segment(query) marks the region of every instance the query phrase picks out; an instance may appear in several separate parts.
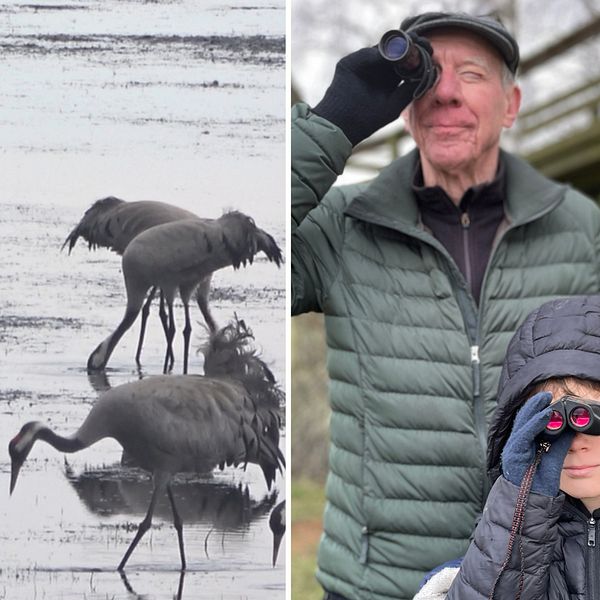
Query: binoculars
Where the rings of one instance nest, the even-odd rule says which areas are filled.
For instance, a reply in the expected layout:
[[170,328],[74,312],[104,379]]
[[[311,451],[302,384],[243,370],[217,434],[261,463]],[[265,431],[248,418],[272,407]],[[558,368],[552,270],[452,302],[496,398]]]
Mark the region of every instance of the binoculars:
[[383,58],[390,62],[394,63],[394,66],[401,69],[403,73],[417,70],[421,65],[421,56],[417,48],[408,35],[401,30],[390,30],[385,33],[380,40],[378,46],[379,52]]
[[590,435],[600,435],[600,402],[588,401],[584,403],[573,397],[565,396],[552,405],[553,409],[548,423],[545,430],[545,434],[553,436],[559,434],[567,427],[571,428],[572,430]]

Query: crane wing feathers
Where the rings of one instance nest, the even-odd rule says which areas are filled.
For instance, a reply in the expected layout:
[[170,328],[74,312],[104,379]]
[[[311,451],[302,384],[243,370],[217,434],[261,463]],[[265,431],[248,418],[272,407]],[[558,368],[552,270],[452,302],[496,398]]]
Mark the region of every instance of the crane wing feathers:
[[111,196],[97,201],[87,210],[79,223],[66,238],[62,248],[69,244],[69,254],[80,236],[87,241],[89,249],[100,247],[108,248],[122,255],[129,243],[141,233],[155,226],[181,219],[200,219],[194,213],[166,203],[150,201],[127,202]]
[[279,268],[283,262],[282,252],[272,236],[263,230],[261,229],[257,229],[256,236],[257,249],[265,254],[270,262],[274,262]]

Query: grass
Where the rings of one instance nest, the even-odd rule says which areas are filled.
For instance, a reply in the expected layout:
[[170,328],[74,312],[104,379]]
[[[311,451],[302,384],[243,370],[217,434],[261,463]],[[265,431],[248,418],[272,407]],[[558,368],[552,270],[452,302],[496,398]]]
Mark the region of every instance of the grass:
[[316,556],[321,529],[322,516],[325,498],[323,486],[307,479],[293,480],[292,483],[292,600],[322,600],[323,592],[315,577],[316,563]]

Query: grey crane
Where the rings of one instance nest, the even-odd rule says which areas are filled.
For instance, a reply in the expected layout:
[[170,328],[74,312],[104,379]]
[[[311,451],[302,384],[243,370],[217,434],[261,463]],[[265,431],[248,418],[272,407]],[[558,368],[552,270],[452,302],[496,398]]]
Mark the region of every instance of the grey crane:
[[103,394],[94,405],[83,423],[74,434],[63,438],[41,422],[27,422],[9,444],[11,463],[10,494],[14,490],[20,470],[36,441],[43,440],[62,452],[77,452],[106,437],[115,438],[135,461],[153,474],[153,492],[147,512],[117,569],[123,570],[131,554],[150,526],[157,499],[166,491],[170,502],[178,538],[182,571],[186,568],[182,521],[177,510],[171,487],[171,478],[175,473],[187,471],[207,472],[218,466],[256,463],[261,467],[268,489],[272,486],[277,470],[281,471],[286,462],[279,448],[280,406],[284,397],[270,370],[249,345],[251,334],[243,322],[237,320],[212,336],[206,352],[207,362],[215,375],[160,375],[121,385]]
[[[127,202],[114,196],[110,196],[96,201],[87,209],[82,218],[65,239],[62,249],[68,245],[69,255],[80,237],[87,241],[90,250],[100,247],[107,248],[122,256],[127,246],[136,236],[152,227],[166,223],[186,219],[201,219],[196,215],[189,211],[167,203],[155,201],[141,201]],[[210,311],[208,300],[212,273],[199,282],[196,292],[196,300],[206,323],[210,331],[216,331],[217,325]],[[149,309],[157,291],[154,286],[150,291],[141,313],[141,327],[135,359],[139,366]],[[166,336],[168,325],[162,292],[160,298],[160,316]]]
[[275,568],[279,548],[284,534],[286,530],[286,501],[282,500],[272,511],[269,520],[269,525],[273,535],[273,543],[272,564]]
[[175,294],[179,291],[185,312],[183,373],[187,372],[191,326],[189,308],[189,299],[196,286],[217,270],[229,266],[235,269],[252,262],[256,253],[262,251],[270,261],[280,266],[283,260],[281,250],[271,235],[256,226],[252,218],[238,211],[230,211],[216,219],[186,219],[155,226],[137,235],[126,247],[122,259],[122,267],[127,296],[125,314],[115,330],[91,353],[87,364],[88,370],[99,370],[105,367],[117,343],[134,322],[141,309],[148,290],[154,287],[159,288],[164,296],[168,311],[167,346],[163,370],[164,374],[171,369],[173,362],[172,344],[175,332],[173,305]]

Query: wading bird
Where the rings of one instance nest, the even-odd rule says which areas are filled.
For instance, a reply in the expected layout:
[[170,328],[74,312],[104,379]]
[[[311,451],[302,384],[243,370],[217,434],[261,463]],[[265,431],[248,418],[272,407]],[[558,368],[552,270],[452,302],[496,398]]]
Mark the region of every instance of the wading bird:
[[273,535],[273,545],[272,564],[275,568],[279,548],[284,534],[286,530],[286,501],[284,500],[275,507],[272,512],[269,519],[269,525]]
[[77,431],[69,437],[60,436],[40,421],[26,423],[8,445],[11,462],[10,494],[14,490],[20,469],[37,440],[43,440],[62,452],[77,452],[106,437],[115,438],[136,462],[153,475],[153,492],[147,513],[118,567],[122,571],[139,541],[150,527],[157,498],[166,491],[170,502],[178,538],[182,571],[186,568],[181,518],[177,510],[170,482],[175,473],[188,471],[207,472],[218,466],[257,464],[261,467],[268,489],[272,486],[277,470],[281,471],[286,462],[279,448],[280,407],[283,400],[283,393],[272,377],[271,372],[250,346],[251,335],[242,321],[235,321],[212,336],[210,345],[205,351],[210,365],[210,353],[214,351],[216,371],[225,370],[227,352],[233,352],[232,368],[239,369],[220,376],[183,375],[151,377],[116,387],[101,396]]
[[[107,248],[122,256],[127,246],[136,236],[152,227],[170,222],[188,219],[201,219],[192,212],[166,203],[155,201],[142,201],[128,202],[112,196],[108,196],[93,203],[67,237],[61,249],[68,245],[69,255],[80,237],[87,241],[90,250],[100,247]],[[217,325],[210,311],[208,302],[212,273],[200,281],[196,290],[196,300],[210,332],[216,331]],[[150,306],[158,290],[154,286],[150,291],[141,311],[141,326],[135,360],[140,366],[140,358]],[[159,314],[166,337],[168,328],[167,315],[164,306],[164,299],[161,292]]]
[[183,373],[187,372],[191,326],[189,310],[189,300],[195,287],[217,270],[229,266],[235,269],[252,262],[256,253],[261,251],[279,267],[283,261],[280,249],[271,235],[256,226],[253,219],[238,211],[231,211],[216,219],[187,219],[155,226],[139,234],[127,245],[122,258],[122,266],[127,296],[125,315],[115,330],[91,353],[87,364],[88,370],[97,370],[105,367],[117,343],[137,318],[149,289],[156,287],[163,293],[168,311],[167,344],[163,372],[168,372],[173,366],[172,344],[175,332],[173,305],[175,294],[179,291],[185,312]]

